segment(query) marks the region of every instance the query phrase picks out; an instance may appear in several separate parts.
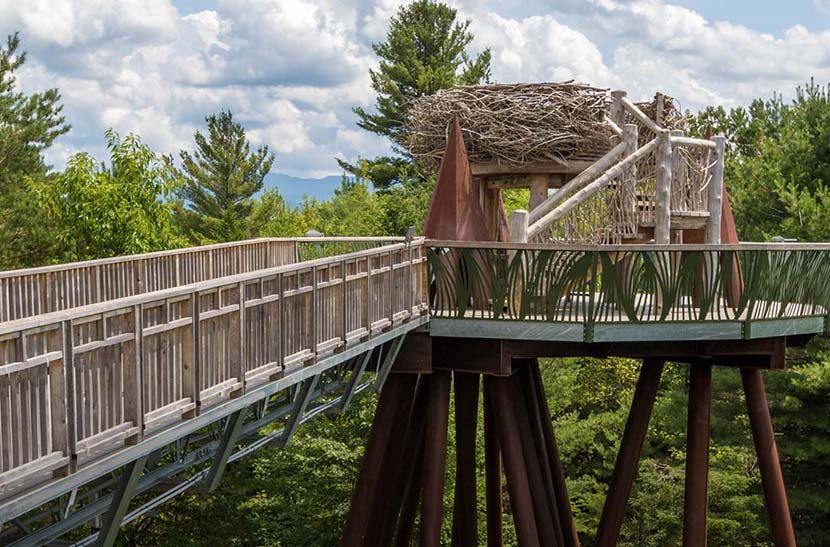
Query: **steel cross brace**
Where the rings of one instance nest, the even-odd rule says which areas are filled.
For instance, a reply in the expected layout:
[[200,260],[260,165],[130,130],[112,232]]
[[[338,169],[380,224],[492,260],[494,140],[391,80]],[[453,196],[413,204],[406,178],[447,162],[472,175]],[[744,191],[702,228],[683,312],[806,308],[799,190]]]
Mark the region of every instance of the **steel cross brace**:
[[110,547],[114,544],[121,526],[122,521],[127,512],[131,500],[135,492],[137,483],[143,472],[148,456],[144,455],[125,466],[115,491],[109,508],[105,516],[104,524],[98,536],[96,544],[99,547]]
[[298,387],[293,406],[282,435],[279,440],[279,444],[284,447],[288,446],[294,434],[299,426],[308,406],[312,399],[321,374],[319,374],[303,381]]
[[379,366],[375,380],[375,390],[380,393],[401,348],[406,335],[405,334],[392,341],[381,365]]
[[207,475],[204,488],[204,492],[212,492],[217,489],[223,477],[227,463],[237,440],[247,413],[248,408],[243,408],[235,412],[228,417],[220,444]]

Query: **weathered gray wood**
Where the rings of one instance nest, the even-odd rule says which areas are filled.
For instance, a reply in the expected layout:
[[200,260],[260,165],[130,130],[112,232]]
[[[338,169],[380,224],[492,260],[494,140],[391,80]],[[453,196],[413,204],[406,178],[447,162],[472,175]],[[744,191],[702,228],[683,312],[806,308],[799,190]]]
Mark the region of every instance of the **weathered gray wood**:
[[[612,166],[602,175],[576,192],[555,208],[531,224],[528,230],[528,239],[532,239],[546,230],[549,225],[562,217],[568,212],[582,203],[589,197],[599,190],[603,188],[637,161],[652,151],[657,145],[657,139],[654,139],[629,156]],[[623,152],[628,146],[624,143],[619,144]]]
[[714,137],[715,149],[715,163],[708,189],[708,209],[709,215],[707,222],[704,243],[715,244],[721,244],[721,224],[723,204],[723,190],[725,155],[725,137],[721,135]]
[[671,216],[671,203],[672,165],[672,147],[669,131],[661,130],[658,134],[656,185],[655,214],[655,223],[654,230],[656,244],[670,244]]
[[548,176],[544,174],[532,174],[530,177],[530,189],[529,210],[533,210],[546,200],[548,196]]
[[621,101],[625,108],[625,110],[631,114],[641,123],[647,128],[656,134],[659,134],[663,129],[638,108],[635,104],[625,97],[621,97]]
[[609,107],[609,116],[611,120],[619,129],[624,125],[624,115],[625,107],[623,100],[627,94],[625,91],[619,90],[615,90],[611,92],[612,101]]
[[530,223],[534,223],[539,220],[571,194],[579,190],[589,183],[593,181],[617,163],[626,149],[625,143],[619,143],[601,158],[597,162],[593,163],[560,188],[553,194],[531,211],[529,221]]
[[509,221],[510,242],[526,243],[528,236],[528,221],[529,215],[527,211],[523,210],[515,210],[510,214]]

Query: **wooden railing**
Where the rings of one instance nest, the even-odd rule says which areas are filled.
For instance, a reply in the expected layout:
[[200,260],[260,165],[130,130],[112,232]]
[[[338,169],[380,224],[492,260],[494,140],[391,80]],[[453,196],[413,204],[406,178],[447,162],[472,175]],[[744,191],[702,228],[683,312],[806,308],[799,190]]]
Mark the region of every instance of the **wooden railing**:
[[378,248],[245,273],[0,323],[0,497],[56,474],[69,473],[108,452],[135,442],[167,425],[195,416],[203,409],[353,345],[426,311],[426,249],[421,239],[408,243],[388,243]]
[[199,282],[294,263],[305,260],[371,248],[404,240],[399,238],[322,237],[318,238],[266,238],[96,260],[11,271],[0,272],[0,322],[18,319]]
[[521,210],[512,222],[527,239],[510,238],[517,242],[591,244],[615,244],[640,237],[642,228],[653,228],[655,242],[668,245],[672,228],[693,228],[706,227],[706,243],[718,243],[722,199],[724,145],[723,136],[708,140],[685,137],[681,131],[669,131],[647,116],[621,92],[614,92],[607,123],[618,142],[608,153],[569,182],[529,213],[524,221]]

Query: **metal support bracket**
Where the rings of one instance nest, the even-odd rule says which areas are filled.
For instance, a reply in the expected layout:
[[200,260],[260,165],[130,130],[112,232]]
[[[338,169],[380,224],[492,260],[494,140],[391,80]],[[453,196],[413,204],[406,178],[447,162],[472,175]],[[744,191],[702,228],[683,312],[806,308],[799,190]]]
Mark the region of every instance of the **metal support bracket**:
[[136,485],[143,472],[148,456],[144,455],[126,465],[119,480],[109,508],[104,518],[104,524],[98,535],[96,547],[110,547],[114,544],[121,526],[122,521],[127,512],[131,500],[135,492]]
[[339,404],[332,409],[334,413],[347,411],[354,397],[361,378],[369,363],[374,350],[369,350],[362,355],[355,361],[353,370],[348,382],[341,397]]
[[374,386],[376,393],[381,391],[401,348],[406,335],[402,335],[391,342],[390,347],[386,354],[384,359],[377,371]]
[[224,432],[217,451],[214,456],[213,462],[205,480],[203,491],[208,492],[212,492],[217,489],[223,477],[228,460],[232,452],[239,435],[241,428],[247,413],[247,408],[243,408],[230,415],[227,420]]
[[292,438],[299,426],[307,408],[311,400],[321,375],[316,375],[303,381],[298,387],[293,406],[282,435],[280,438],[280,445],[284,447],[289,445]]

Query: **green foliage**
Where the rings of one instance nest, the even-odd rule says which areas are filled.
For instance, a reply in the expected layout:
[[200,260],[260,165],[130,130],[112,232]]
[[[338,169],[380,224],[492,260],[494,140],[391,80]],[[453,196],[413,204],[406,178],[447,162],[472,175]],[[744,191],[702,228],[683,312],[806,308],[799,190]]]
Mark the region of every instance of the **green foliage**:
[[372,89],[377,93],[376,104],[377,114],[369,114],[359,107],[353,109],[360,119],[358,125],[368,131],[394,139],[399,134],[407,117],[407,103],[412,99],[460,84],[474,84],[489,80],[491,55],[488,48],[472,59],[466,51],[474,37],[469,31],[470,21],[456,22],[457,11],[443,3],[429,0],[417,0],[409,4],[402,6],[391,20],[385,42],[374,44],[373,49],[381,59],[378,69],[370,71]]
[[[274,160],[273,154],[269,154],[267,146],[263,146],[252,152],[242,125],[234,120],[231,112],[223,112],[206,117],[208,136],[197,131],[194,136],[197,147],[195,152],[182,151],[180,155],[183,167],[184,183],[178,195],[185,201],[184,206],[177,209],[177,218],[183,230],[192,242],[199,244],[240,240],[254,237],[262,227],[257,221],[266,221],[274,212],[260,211],[254,216],[255,202],[253,196],[263,188],[264,178],[270,170]],[[266,201],[278,207],[272,200]]]
[[25,53],[19,51],[20,43],[19,37],[16,33],[8,37],[5,47],[0,47],[0,267],[7,269],[39,264],[55,258],[55,250],[50,240],[51,228],[46,220],[31,213],[37,205],[37,198],[33,195],[25,181],[29,179],[41,182],[49,181],[48,168],[43,157],[43,151],[51,145],[57,137],[69,131],[69,127],[61,113],[60,95],[57,88],[27,95],[17,90],[17,74],[25,62]]
[[766,240],[777,235],[811,241],[830,239],[828,208],[830,204],[830,100],[827,88],[811,82],[797,89],[796,99],[786,104],[779,95],[765,101],[757,99],[747,108],[740,107],[727,111],[720,107],[707,109],[693,118],[692,130],[700,135],[709,131],[726,135],[729,145],[725,176],[739,234],[744,240]]
[[183,244],[173,228],[170,206],[165,201],[174,189],[167,163],[159,157],[135,135],[131,134],[122,140],[116,132],[109,130],[106,134],[111,164],[109,168],[101,165],[87,153],[79,153],[69,159],[66,170],[48,183],[33,183],[32,187],[40,199],[40,207],[54,222],[54,237],[60,244],[65,256],[73,260],[82,260],[168,249]]

